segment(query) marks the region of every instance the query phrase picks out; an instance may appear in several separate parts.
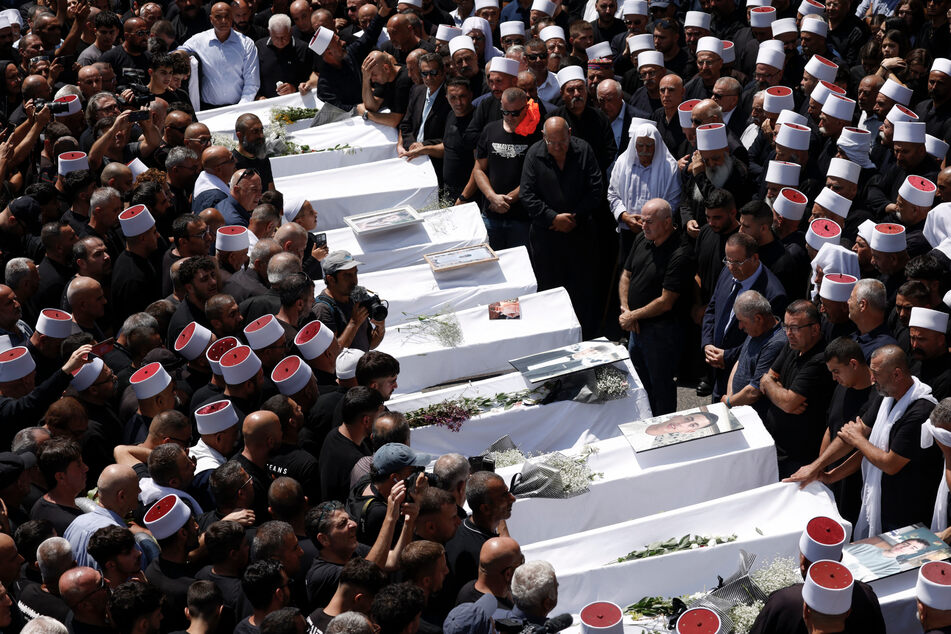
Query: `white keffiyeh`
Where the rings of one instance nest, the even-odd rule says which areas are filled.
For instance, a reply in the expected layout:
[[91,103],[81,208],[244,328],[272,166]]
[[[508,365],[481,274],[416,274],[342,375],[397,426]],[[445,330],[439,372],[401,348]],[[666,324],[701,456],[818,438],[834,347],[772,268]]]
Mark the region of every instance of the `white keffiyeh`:
[[[891,397],[885,397],[880,406],[868,441],[883,451],[888,451],[890,432],[893,426],[901,417],[912,403],[921,398],[936,404],[936,401],[931,395],[931,387],[923,383],[917,377],[912,377],[913,385],[897,402]],[[880,534],[882,530],[881,513],[882,471],[866,458],[862,460],[861,468],[864,482],[861,508],[854,532],[854,539],[863,539]]]
[[[948,465],[945,463],[937,494],[931,526],[931,530],[936,533],[948,529],[948,498],[949,492],[948,475]],[[951,448],[951,431],[939,427],[935,427],[930,419],[922,425],[921,438],[921,448],[928,448],[932,446],[934,440],[937,440],[940,445]]]

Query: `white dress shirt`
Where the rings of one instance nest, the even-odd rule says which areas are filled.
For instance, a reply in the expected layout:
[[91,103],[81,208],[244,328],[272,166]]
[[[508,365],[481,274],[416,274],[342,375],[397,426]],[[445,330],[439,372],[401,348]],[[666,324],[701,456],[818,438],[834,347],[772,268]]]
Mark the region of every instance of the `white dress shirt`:
[[538,97],[544,101],[553,103],[560,95],[560,87],[556,75],[550,71],[546,74],[546,81],[537,87]]
[[253,102],[260,87],[259,64],[257,49],[252,40],[232,29],[228,37],[224,42],[219,41],[212,28],[190,37],[181,48],[194,54],[201,62],[201,81],[200,86],[201,100],[207,103],[218,105],[227,105]]

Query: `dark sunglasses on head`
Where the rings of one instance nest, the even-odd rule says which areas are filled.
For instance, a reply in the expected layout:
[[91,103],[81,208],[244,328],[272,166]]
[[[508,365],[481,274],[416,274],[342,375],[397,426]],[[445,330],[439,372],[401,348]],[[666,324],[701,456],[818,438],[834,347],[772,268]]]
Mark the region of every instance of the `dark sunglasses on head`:
[[245,178],[249,178],[259,174],[255,168],[247,168],[238,179],[235,183],[235,185],[240,184]]

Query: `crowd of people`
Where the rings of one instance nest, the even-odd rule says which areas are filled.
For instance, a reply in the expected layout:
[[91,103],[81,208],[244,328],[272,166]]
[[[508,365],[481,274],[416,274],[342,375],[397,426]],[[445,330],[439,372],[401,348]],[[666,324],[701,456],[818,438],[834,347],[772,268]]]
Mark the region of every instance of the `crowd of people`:
[[[951,264],[951,58],[951,0],[801,0],[698,0],[510,0],[331,0],[133,1],[42,0],[0,12],[0,177],[0,630],[51,633],[124,632],[386,634],[486,634],[544,625],[558,602],[557,573],[547,561],[526,561],[506,525],[515,501],[503,478],[458,454],[428,455],[413,451],[407,418],[385,407],[398,383],[399,361],[378,349],[387,332],[358,283],[359,259],[318,239],[320,208],[275,190],[262,118],[248,111],[236,118],[233,147],[215,144],[200,111],[299,92],[316,92],[321,107],[397,129],[400,158],[430,157],[445,203],[478,202],[492,248],[528,247],[539,290],[564,286],[586,337],[624,338],[655,415],[676,411],[678,383],[726,405],[755,407],[775,442],[781,479],[828,484],[859,539],[922,521],[951,543],[944,460],[951,451],[951,357],[948,338]],[[875,595],[865,584],[832,587],[840,552],[808,530],[801,543],[804,584],[769,600],[757,631],[884,631]],[[950,567],[921,570],[919,616],[927,630],[951,632]]]

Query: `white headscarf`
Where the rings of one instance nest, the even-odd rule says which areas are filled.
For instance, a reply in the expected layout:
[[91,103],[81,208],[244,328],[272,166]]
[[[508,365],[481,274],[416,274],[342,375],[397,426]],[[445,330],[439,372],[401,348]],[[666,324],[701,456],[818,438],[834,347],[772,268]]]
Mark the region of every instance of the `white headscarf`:
[[[664,198],[674,210],[679,206],[681,187],[677,160],[670,154],[655,125],[633,121],[630,132],[630,140],[628,146],[615,162],[610,176],[608,197],[613,213],[617,207],[622,211],[639,211],[640,207],[651,198]],[[654,143],[654,154],[651,164],[646,167],[641,166],[635,146],[637,138],[650,138]]]
[[951,236],[951,203],[946,202],[936,206],[927,213],[923,233],[928,242],[933,248],[937,248],[941,243]]
[[487,62],[494,57],[502,56],[504,54],[493,45],[493,38],[491,26],[488,21],[483,18],[475,16],[472,16],[464,20],[461,28],[464,36],[474,30],[481,30],[485,37],[485,53],[483,62]]
[[837,147],[843,151],[849,160],[858,164],[863,168],[876,168],[875,164],[871,161],[869,154],[871,145],[871,135],[866,135],[853,135],[843,138],[837,139]]
[[[948,501],[949,489],[948,478],[951,474],[945,462],[940,482],[935,504],[931,526],[933,532],[941,532],[948,528]],[[922,425],[921,434],[921,447],[926,449],[932,446],[934,440],[945,447],[951,447],[951,431],[934,426],[930,419]]]

